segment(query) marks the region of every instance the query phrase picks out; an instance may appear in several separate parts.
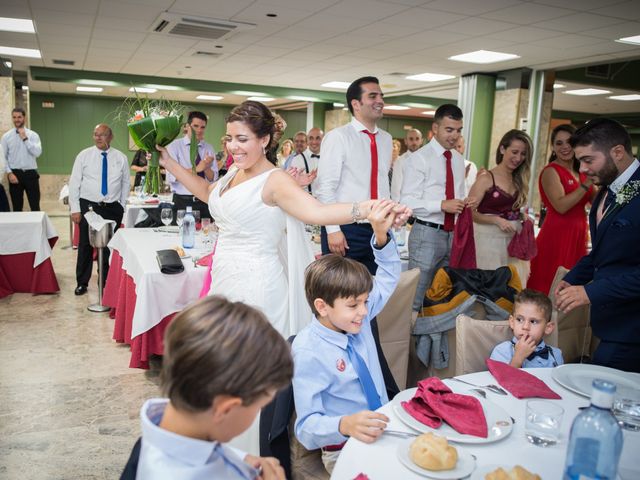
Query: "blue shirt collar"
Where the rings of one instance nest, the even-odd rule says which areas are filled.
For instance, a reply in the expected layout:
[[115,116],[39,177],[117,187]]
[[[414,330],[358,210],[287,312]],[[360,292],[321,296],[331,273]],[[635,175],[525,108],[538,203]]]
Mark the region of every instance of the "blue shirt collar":
[[312,331],[316,333],[320,337],[328,342],[333,344],[346,351],[350,333],[348,334],[337,332],[322,325],[318,319],[315,316],[312,321],[311,326]]

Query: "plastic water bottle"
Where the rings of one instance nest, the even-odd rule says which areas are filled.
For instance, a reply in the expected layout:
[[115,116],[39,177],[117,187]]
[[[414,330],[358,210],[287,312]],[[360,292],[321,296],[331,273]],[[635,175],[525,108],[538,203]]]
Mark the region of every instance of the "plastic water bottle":
[[193,215],[191,206],[187,206],[182,225],[182,242],[183,248],[193,248],[195,244],[195,233],[196,229],[195,224],[195,219]]
[[615,480],[617,476],[617,470],[623,445],[623,437],[621,429],[611,411],[616,388],[615,384],[602,380],[595,379],[593,383],[593,388],[590,407],[581,412],[574,420],[571,429],[563,480]]

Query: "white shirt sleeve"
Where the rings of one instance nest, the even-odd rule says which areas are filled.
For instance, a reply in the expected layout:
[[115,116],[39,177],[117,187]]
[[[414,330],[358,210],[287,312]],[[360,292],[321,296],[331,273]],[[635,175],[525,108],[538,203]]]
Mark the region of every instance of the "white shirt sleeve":
[[[337,131],[327,133],[323,140],[321,145],[322,159],[318,167],[317,186],[315,194],[319,201],[325,204],[336,203],[336,191],[340,182],[344,162],[346,159],[346,147],[343,137]],[[327,225],[326,228],[327,233],[334,233],[340,231],[340,227],[336,225]]]
[[81,211],[79,202],[80,196],[80,187],[82,179],[82,163],[81,154],[78,154],[73,165],[72,173],[68,183],[69,189],[69,204],[71,213],[77,213]]

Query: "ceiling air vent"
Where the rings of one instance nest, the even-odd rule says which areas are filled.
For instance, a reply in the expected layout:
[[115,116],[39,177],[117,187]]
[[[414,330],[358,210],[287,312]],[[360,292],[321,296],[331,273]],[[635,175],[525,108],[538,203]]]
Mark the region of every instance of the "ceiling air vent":
[[75,65],[75,61],[59,59],[53,59],[52,62],[53,64],[60,65],[64,65],[71,66]]
[[223,53],[217,52],[201,51],[197,51],[192,54],[192,56],[212,57],[218,57],[223,55]]
[[603,64],[597,65],[589,66],[585,68],[585,75],[586,77],[602,79],[609,79],[610,75],[610,71],[611,65],[609,64]]
[[254,28],[254,24],[209,18],[183,15],[165,12],[163,12],[152,25],[150,30],[155,33],[210,40],[216,40],[224,38],[236,32]]

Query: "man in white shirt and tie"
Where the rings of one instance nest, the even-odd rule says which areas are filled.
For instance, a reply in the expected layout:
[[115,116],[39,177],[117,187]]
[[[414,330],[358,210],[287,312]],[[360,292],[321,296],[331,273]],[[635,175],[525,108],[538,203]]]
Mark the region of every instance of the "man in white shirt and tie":
[[[79,296],[86,293],[92,270],[93,250],[89,242],[89,227],[84,215],[91,208],[102,217],[116,222],[116,229],[120,226],[130,188],[130,176],[129,163],[126,155],[110,146],[113,136],[111,128],[105,124],[99,124],[94,128],[93,138],[95,146],[82,150],[76,157],[69,183],[69,200],[71,216],[74,223],[79,224],[80,234],[77,255],[76,274],[77,286],[74,293]],[[106,249],[99,271],[104,281],[107,275],[109,262],[109,250]]]
[[311,184],[306,187],[310,193],[313,193],[317,185],[317,178],[315,178],[320,157],[320,149],[324,133],[319,127],[312,127],[306,135],[307,147],[304,151],[295,155],[290,162],[290,166],[307,175],[311,175],[314,179]]
[[423,140],[422,134],[418,129],[412,128],[406,131],[404,142],[407,149],[407,151],[398,157],[393,168],[393,172],[391,184],[391,198],[396,201],[400,201],[400,197],[403,177],[403,169],[408,157],[422,146]]
[[[391,163],[392,147],[392,138],[390,134],[378,128],[375,123],[383,116],[384,102],[378,79],[371,76],[356,79],[349,87],[346,95],[348,107],[353,116],[350,123],[332,130],[325,135],[321,145],[322,159],[318,167],[317,187],[314,191],[318,199],[324,203],[361,201],[365,199],[390,198],[388,174]],[[375,275],[376,267],[370,242],[373,233],[370,223],[353,223],[340,226],[335,225],[322,228],[321,241],[323,255],[330,252],[349,257],[362,263]]]
[[400,200],[414,211],[415,221],[408,239],[409,257],[409,269],[419,267],[420,277],[412,309],[417,312],[421,311],[425,292],[430,285],[437,270],[448,265],[456,215],[462,212],[465,205],[475,209],[477,201],[466,196],[464,159],[455,148],[463,126],[463,114],[459,107],[451,104],[444,104],[437,109],[432,126],[433,138],[429,143],[412,154],[411,159],[405,166]]

